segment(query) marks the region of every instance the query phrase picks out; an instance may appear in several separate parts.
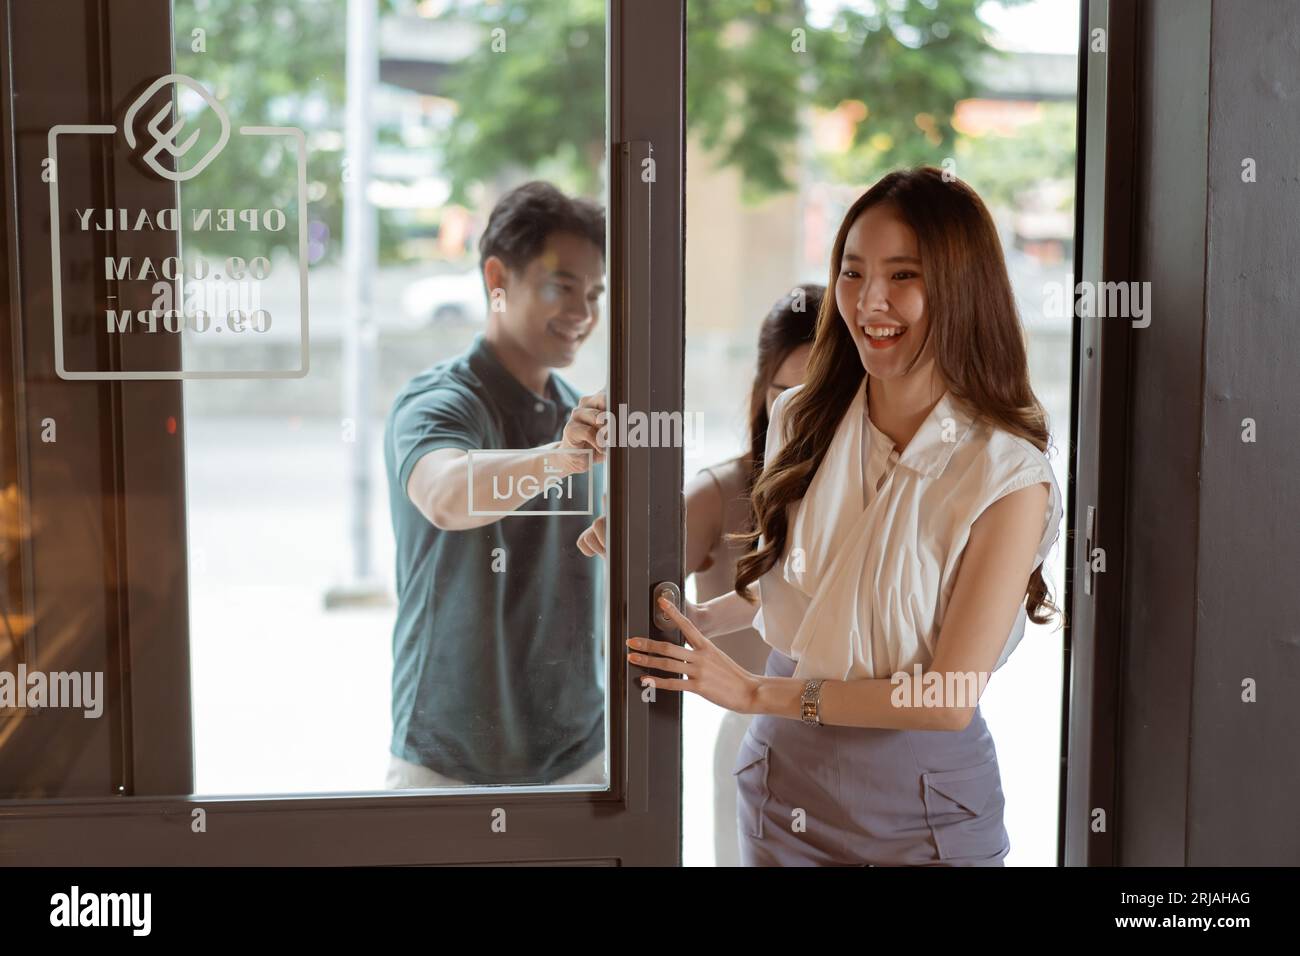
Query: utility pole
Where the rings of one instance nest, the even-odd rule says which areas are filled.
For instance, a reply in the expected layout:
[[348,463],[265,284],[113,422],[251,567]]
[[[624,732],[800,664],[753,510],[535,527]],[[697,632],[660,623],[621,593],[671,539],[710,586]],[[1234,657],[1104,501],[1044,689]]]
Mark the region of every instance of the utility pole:
[[351,556],[350,577],[325,593],[326,608],[388,604],[387,589],[374,578],[370,545],[370,451],[371,447],[370,404],[373,383],[376,330],[373,313],[372,279],[377,263],[377,231],[374,211],[367,198],[374,130],[370,99],[377,80],[378,61],[376,0],[347,0],[347,17],[344,197],[345,316],[342,341],[342,371],[344,420],[340,432],[347,458],[349,545]]

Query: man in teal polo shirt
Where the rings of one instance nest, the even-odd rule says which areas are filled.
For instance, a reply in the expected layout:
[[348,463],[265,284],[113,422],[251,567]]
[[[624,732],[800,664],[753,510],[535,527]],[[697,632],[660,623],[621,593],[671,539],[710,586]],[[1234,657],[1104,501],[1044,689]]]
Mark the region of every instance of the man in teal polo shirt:
[[393,638],[393,726],[388,787],[605,782],[604,751],[603,564],[586,559],[575,543],[600,510],[605,455],[596,438],[605,399],[599,394],[583,397],[552,369],[570,366],[599,319],[597,303],[603,291],[605,222],[600,206],[567,197],[549,184],[531,181],[507,194],[495,206],[480,241],[481,268],[489,300],[487,326],[465,353],[420,372],[397,396],[385,424],[384,448],[396,549],[397,618]]

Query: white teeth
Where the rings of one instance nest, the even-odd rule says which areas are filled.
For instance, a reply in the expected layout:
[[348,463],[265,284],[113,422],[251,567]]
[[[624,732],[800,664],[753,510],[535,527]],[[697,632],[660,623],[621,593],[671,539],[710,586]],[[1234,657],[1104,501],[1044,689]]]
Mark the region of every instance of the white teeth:
[[867,335],[874,338],[886,338],[895,336],[901,334],[905,329],[898,327],[866,327],[864,330]]

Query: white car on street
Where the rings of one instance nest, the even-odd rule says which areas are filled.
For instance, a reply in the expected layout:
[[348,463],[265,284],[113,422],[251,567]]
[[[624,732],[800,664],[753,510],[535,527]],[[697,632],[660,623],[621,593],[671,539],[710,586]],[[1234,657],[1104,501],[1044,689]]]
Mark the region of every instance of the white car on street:
[[405,318],[420,327],[430,325],[480,323],[486,320],[486,303],[483,282],[479,271],[474,269],[466,272],[431,276],[411,282],[402,293],[402,305]]

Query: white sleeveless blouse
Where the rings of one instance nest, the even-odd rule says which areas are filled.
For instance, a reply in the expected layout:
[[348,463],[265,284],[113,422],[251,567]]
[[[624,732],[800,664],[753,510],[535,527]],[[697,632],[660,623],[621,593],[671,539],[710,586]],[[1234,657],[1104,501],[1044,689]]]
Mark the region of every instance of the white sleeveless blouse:
[[[866,375],[842,420],[805,497],[790,506],[790,531],[783,557],[758,580],[761,603],[753,624],[767,643],[796,661],[795,678],[879,679],[930,664],[971,526],[986,508],[1001,497],[1034,483],[1047,482],[1050,492],[1035,567],[1043,563],[1057,538],[1063,513],[1062,496],[1046,456],[1025,439],[977,420],[947,391],[900,455],[866,415]],[[784,411],[800,387],[785,390],[773,404],[764,460],[772,463],[783,444]],[[1002,665],[1022,638],[1027,617],[1023,604],[995,669]]]

